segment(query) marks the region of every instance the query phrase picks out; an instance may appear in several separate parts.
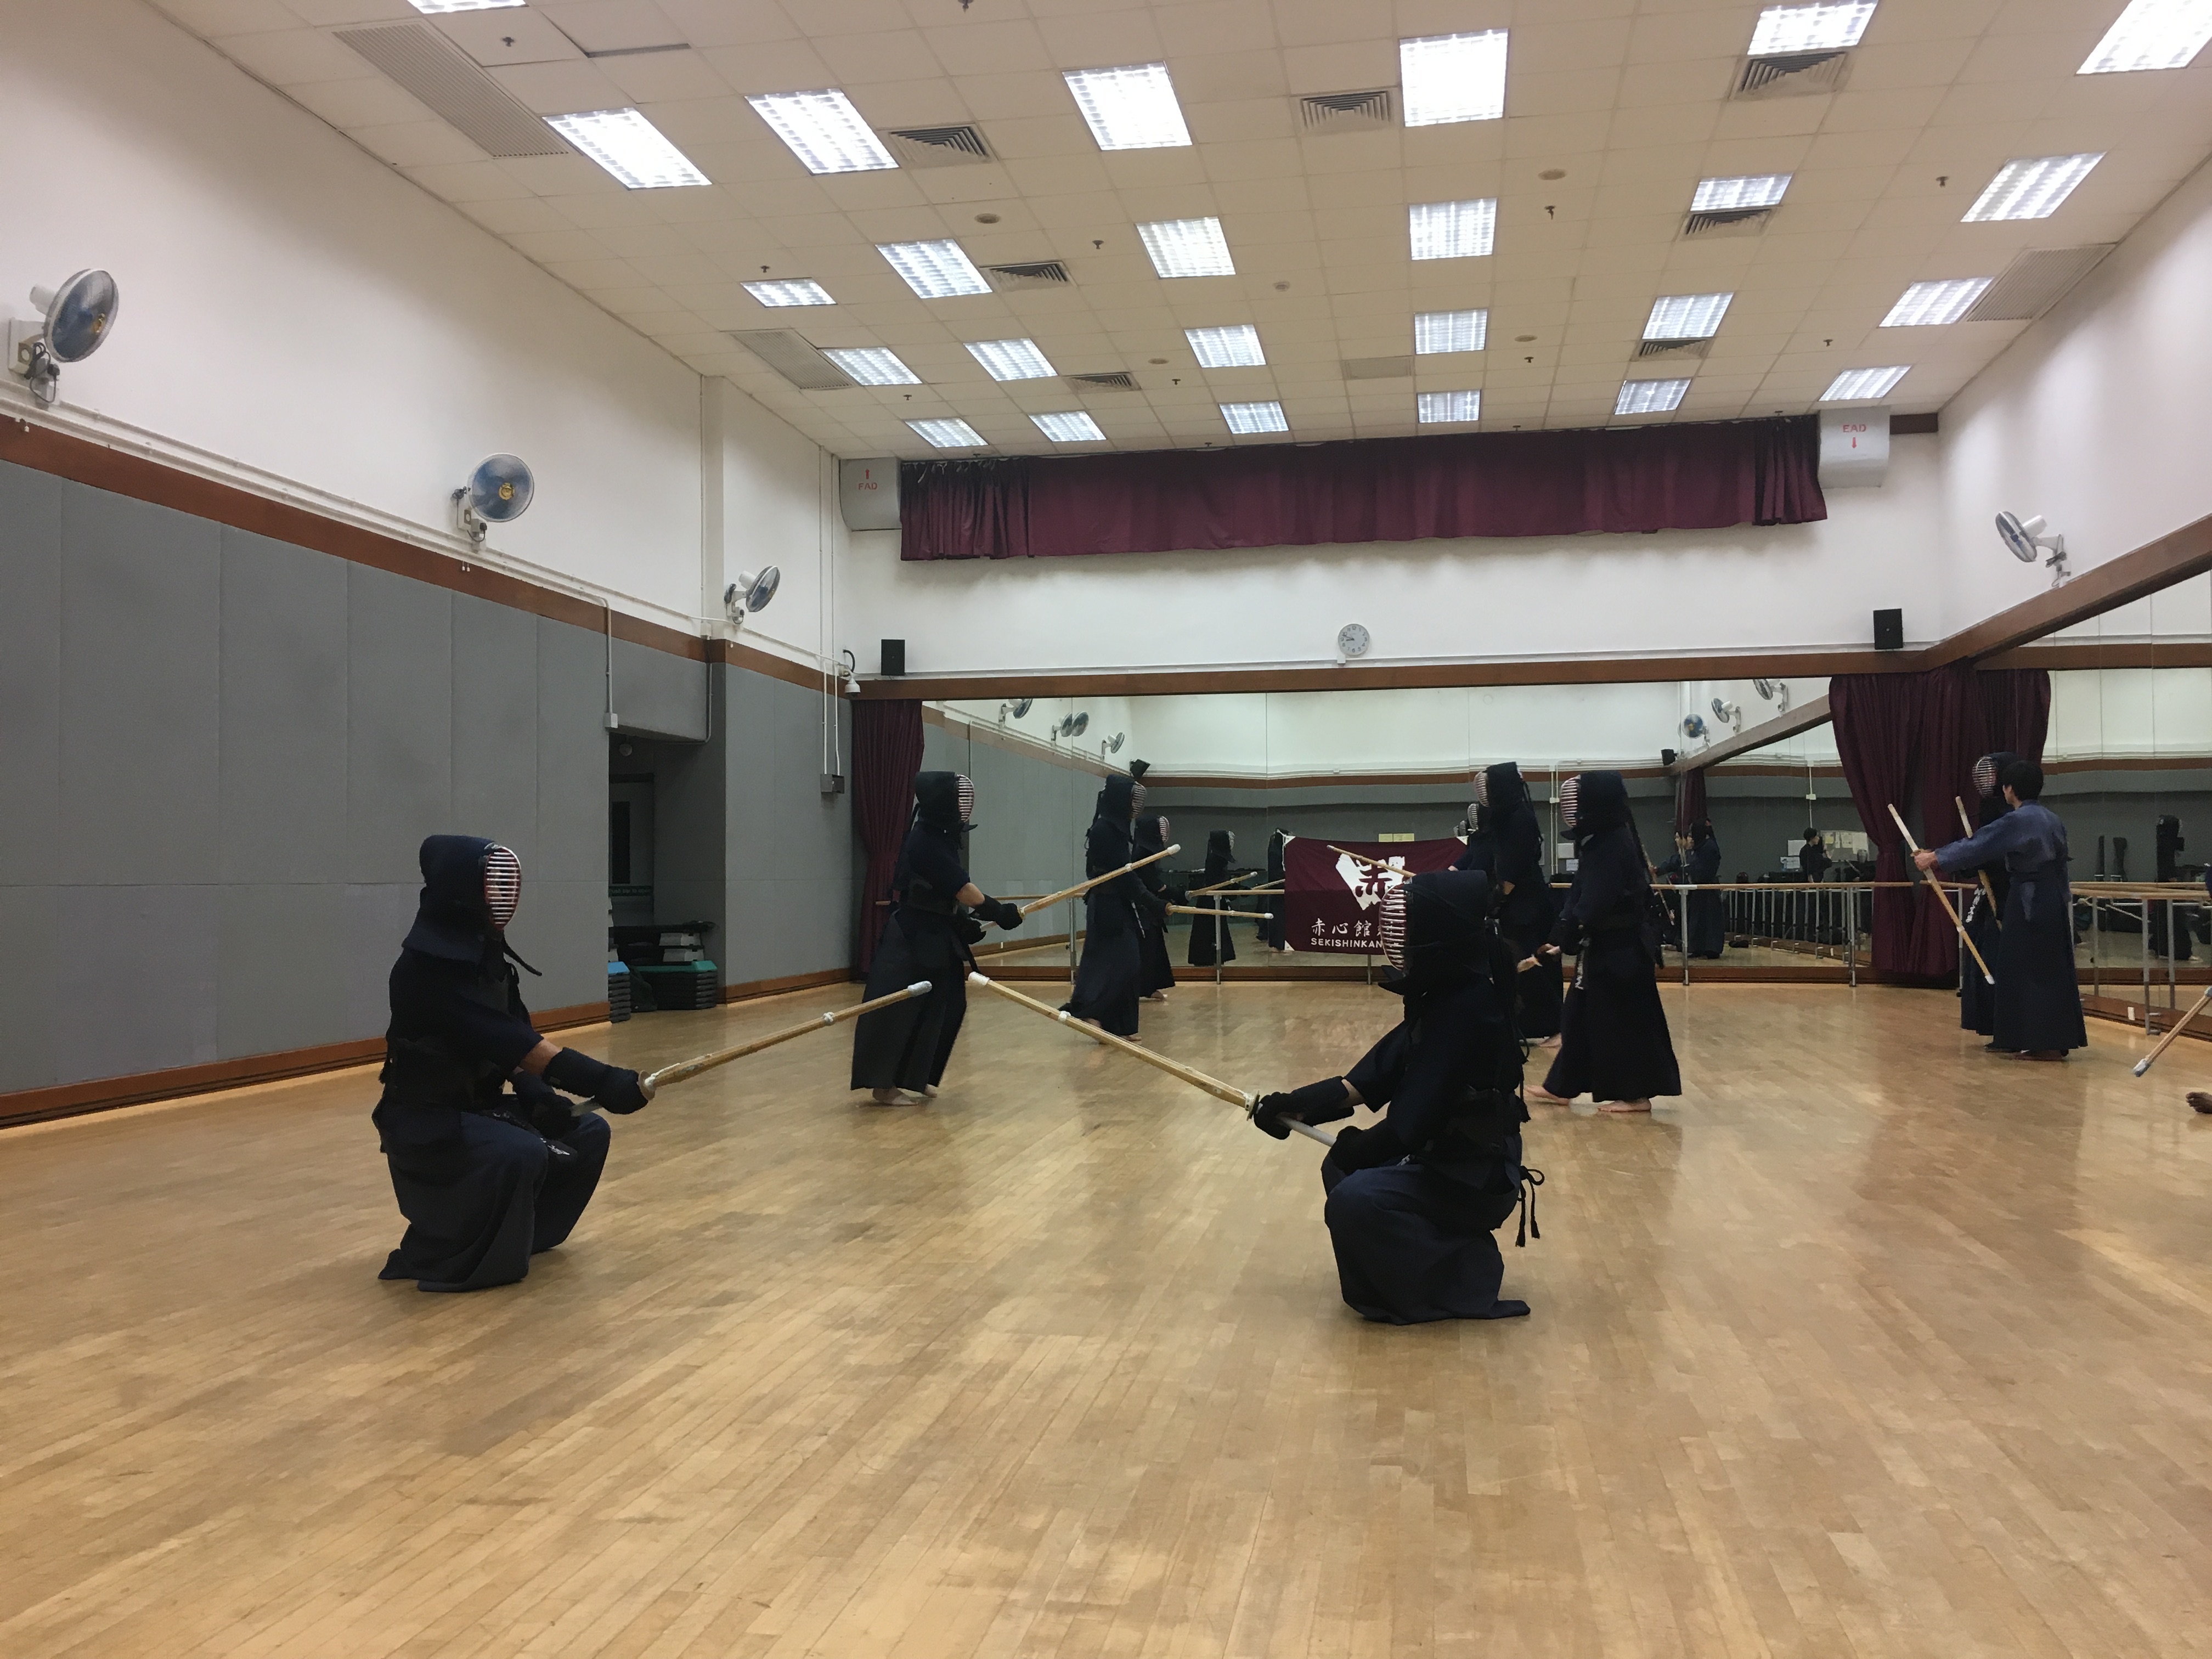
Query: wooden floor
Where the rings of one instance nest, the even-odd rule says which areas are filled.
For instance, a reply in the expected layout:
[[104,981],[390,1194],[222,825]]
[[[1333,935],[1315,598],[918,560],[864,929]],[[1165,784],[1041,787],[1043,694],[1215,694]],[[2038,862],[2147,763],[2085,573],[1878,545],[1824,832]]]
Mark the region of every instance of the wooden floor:
[[[976,1007],[944,1097],[924,1111],[854,1106],[842,1035],[806,1038],[677,1090],[616,1128],[608,1178],[574,1239],[516,1288],[433,1297],[374,1279],[398,1226],[370,1127],[365,1071],[0,1135],[0,1653],[15,1659],[289,1656],[855,1656],[2192,1655],[2212,1650],[2212,1123],[2182,1107],[2184,1088],[2212,1086],[2212,1054],[2185,1044],[2138,1085],[2125,1029],[2094,1024],[2091,1050],[2062,1067],[1989,1059],[1937,994],[1705,986],[1665,992],[1690,1092],[1651,1120],[1546,1113],[1528,1139],[1543,1169],[1542,1242],[1505,1255],[1530,1320],[1397,1329],[1364,1325],[1337,1301],[1310,1144],[1269,1142],[1213,1101],[1004,1004]],[[1362,985],[1184,986],[1145,1023],[1155,1047],[1249,1085],[1299,1082],[1346,1066],[1395,1005]],[[842,990],[583,1033],[580,1044],[635,1062],[677,1057],[840,1000]]]

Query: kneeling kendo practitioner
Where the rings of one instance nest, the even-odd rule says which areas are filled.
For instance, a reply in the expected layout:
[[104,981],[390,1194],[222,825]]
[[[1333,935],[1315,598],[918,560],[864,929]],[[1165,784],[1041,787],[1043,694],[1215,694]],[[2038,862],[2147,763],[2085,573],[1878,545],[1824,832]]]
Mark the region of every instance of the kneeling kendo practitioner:
[[1378,927],[1393,973],[1382,985],[1404,999],[1403,1019],[1346,1074],[1260,1098],[1252,1113],[1259,1127],[1279,1139],[1290,1133],[1281,1119],[1318,1124],[1348,1117],[1360,1103],[1388,1113],[1366,1130],[1346,1126],[1322,1163],[1325,1211],[1345,1302],[1368,1320],[1403,1324],[1455,1318],[1493,1319],[1527,1315],[1528,1303],[1498,1297],[1504,1262],[1492,1233],[1518,1206],[1526,1182],[1531,1202],[1542,1174],[1522,1166],[1522,1042],[1512,1024],[1517,960],[1492,930],[1490,878],[1479,871],[1422,873],[1384,898]]
[[588,1097],[612,1112],[630,1113],[647,1103],[637,1073],[554,1044],[532,1030],[505,930],[520,904],[520,865],[511,850],[479,837],[434,835],[422,843],[418,858],[424,879],[416,917],[389,978],[391,1015],[381,1100],[373,1114],[407,1231],[380,1277],[416,1279],[421,1291],[463,1291],[519,1281],[527,1274],[530,1255],[562,1243],[590,1200],[609,1152],[605,1120],[576,1108],[556,1090]]
[[930,994],[862,1015],[855,1021],[850,1087],[871,1090],[876,1104],[900,1104],[902,1097],[934,1097],[965,1017],[967,975],[976,968],[969,947],[983,939],[986,921],[1011,931],[1024,920],[1018,906],[987,896],[969,878],[963,859],[963,836],[974,827],[975,786],[965,775],[933,770],[918,774],[915,784],[915,811],[892,878],[893,906],[872,962],[864,998],[873,1000],[923,979],[932,983]]

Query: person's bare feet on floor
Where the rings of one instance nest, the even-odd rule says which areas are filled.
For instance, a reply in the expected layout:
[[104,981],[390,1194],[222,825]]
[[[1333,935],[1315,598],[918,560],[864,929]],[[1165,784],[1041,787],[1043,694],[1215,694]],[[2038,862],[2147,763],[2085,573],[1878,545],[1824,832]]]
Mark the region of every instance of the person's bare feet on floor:
[[872,1103],[881,1106],[893,1106],[910,1103],[915,1097],[896,1088],[879,1087],[871,1091]]
[[1574,1097],[1553,1094],[1540,1085],[1526,1085],[1523,1091],[1524,1097],[1528,1101],[1536,1103],[1559,1105],[1571,1105]]
[[1556,1033],[1540,1041],[1536,1045],[1540,1049],[1557,1050],[1561,1046],[1561,1036]]
[[1650,1113],[1652,1109],[1652,1102],[1648,1098],[1630,1101],[1609,1101],[1598,1103],[1597,1109],[1601,1113],[1613,1114],[1625,1114]]

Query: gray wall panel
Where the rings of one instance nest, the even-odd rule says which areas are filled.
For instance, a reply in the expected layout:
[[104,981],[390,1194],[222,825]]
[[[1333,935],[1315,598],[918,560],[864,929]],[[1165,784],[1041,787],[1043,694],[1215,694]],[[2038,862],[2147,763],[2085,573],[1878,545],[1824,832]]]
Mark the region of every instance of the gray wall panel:
[[481,835],[510,847],[519,856],[526,881],[538,872],[538,617],[469,595],[455,595],[453,601],[452,800],[447,823],[458,832]]
[[532,875],[545,880],[605,882],[606,870],[608,750],[604,725],[604,642],[591,631],[540,618],[537,658],[538,713],[538,832]]
[[217,526],[179,513],[96,490],[75,487],[64,507],[61,690],[62,798],[54,878],[65,882],[157,884],[212,881],[219,872],[220,547]]
[[210,1062],[219,1057],[217,1035],[218,888],[213,885],[101,885],[64,886],[57,895],[56,945],[51,966],[57,983],[52,1028],[62,1081],[121,1075]]
[[453,709],[451,596],[447,592],[365,566],[349,566],[349,698],[348,879],[355,883],[419,880],[418,847],[429,834],[459,831],[451,817]]
[[347,566],[334,557],[228,527],[222,532],[221,783],[220,878],[226,882],[342,881],[346,867],[348,703]]
[[52,881],[59,839],[61,728],[60,725],[63,481],[9,464],[0,463],[0,584],[4,584],[5,601],[0,604],[0,773],[8,790],[9,830],[0,836],[0,884]]
[[48,1086],[60,1080],[53,1025],[57,991],[55,978],[58,892],[53,887],[0,886],[0,1092]]
[[348,976],[344,969],[346,922],[345,889],[337,883],[229,884],[218,890],[217,1042],[221,1057],[230,1058],[335,1042],[368,1034],[349,1024]]
[[343,890],[343,966],[347,1030],[352,1038],[380,1035],[389,1022],[388,976],[417,908],[420,878],[406,883],[348,884]]
[[705,732],[703,665],[618,638],[615,642],[613,675],[615,708],[624,731],[700,740]]
[[511,933],[515,950],[539,969],[543,977],[522,976],[523,995],[531,1007],[542,1010],[603,1000],[606,998],[605,956],[608,903],[604,877],[588,883],[526,881],[522,909],[519,911]]

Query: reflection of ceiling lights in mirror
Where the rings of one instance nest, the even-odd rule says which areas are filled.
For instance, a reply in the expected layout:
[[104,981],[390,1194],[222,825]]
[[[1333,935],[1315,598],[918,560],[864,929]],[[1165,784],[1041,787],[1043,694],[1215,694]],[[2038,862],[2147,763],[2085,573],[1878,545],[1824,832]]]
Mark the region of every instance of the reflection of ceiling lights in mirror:
[[1165,64],[1158,63],[1109,69],[1066,72],[1063,76],[1100,149],[1112,150],[1190,146],[1192,143]]
[[2078,74],[2126,72],[2181,68],[2190,64],[2212,37],[2212,0],[2132,0],[2079,68]]
[[822,354],[859,384],[874,386],[921,384],[918,376],[892,351],[880,347],[824,349]]
[[1280,403],[1273,401],[1221,404],[1219,407],[1224,420],[1232,433],[1242,434],[1287,432],[1289,425]]
[[548,116],[545,122],[629,190],[708,185],[712,182],[638,111],[632,107]]
[[1087,411],[1064,412],[1031,415],[1029,419],[1051,441],[1060,443],[1104,441],[1106,435]]
[[748,96],[747,101],[810,172],[817,175],[896,168],[897,162],[869,127],[842,91],[830,89]]
[[966,349],[996,381],[1008,381],[1054,377],[1058,374],[1032,339],[1021,338],[964,343]]
[[1731,292],[1667,295],[1655,299],[1641,337],[1646,340],[1685,340],[1712,337],[1717,331],[1735,295]]
[[1771,207],[1781,202],[1793,175],[1787,173],[1777,175],[1760,175],[1704,179],[1697,185],[1691,209],[1698,212]]
[[1680,406],[1691,383],[1687,379],[1631,380],[1623,382],[1616,399],[1615,415],[1632,415],[1672,411]]
[[933,299],[990,293],[989,285],[956,240],[939,240],[877,245],[877,250],[919,297]]
[[1185,329],[1186,337],[1200,367],[1210,368],[1265,366],[1267,361],[1256,329],[1249,324],[1226,326]]
[[1417,419],[1419,423],[1462,423],[1476,422],[1480,420],[1481,394],[1479,389],[1452,392],[1422,392],[1417,395]]
[[1480,198],[1460,201],[1413,204],[1407,208],[1411,257],[1417,261],[1488,256],[1492,252],[1497,204],[1495,198]]
[[1141,223],[1136,228],[1158,276],[1164,279],[1212,276],[1232,276],[1237,273],[1218,218],[1209,217]]
[[743,284],[748,293],[764,307],[775,307],[825,306],[835,304],[834,300],[820,284],[810,279],[750,282]]
[[2104,157],[2102,152],[2010,160],[2007,162],[1963,216],[1961,222],[2036,220],[2050,217]]
[[1848,369],[1838,374],[1819,399],[1824,403],[1878,399],[1887,396],[1910,370],[1910,365]]
[[939,448],[984,447],[986,441],[963,420],[951,418],[908,420],[905,424],[932,446]]
[[1755,57],[1837,50],[1852,46],[1858,43],[1876,9],[1875,0],[1826,0],[1819,3],[1771,7],[1760,12],[1747,54]]
[[1419,313],[1414,319],[1414,349],[1417,356],[1484,350],[1486,341],[1487,310],[1477,309]]
[[1405,125],[1413,127],[1500,118],[1503,114],[1510,37],[1504,29],[1406,39],[1399,41]]
[[1958,322],[1974,305],[1994,280],[1989,277],[1930,280],[1911,284],[1878,326],[1885,327],[1945,325]]

